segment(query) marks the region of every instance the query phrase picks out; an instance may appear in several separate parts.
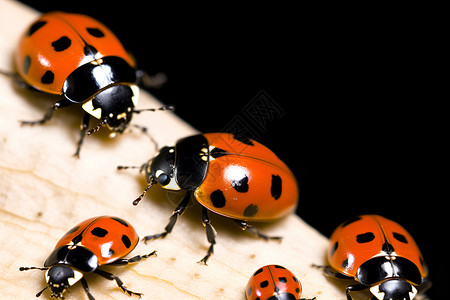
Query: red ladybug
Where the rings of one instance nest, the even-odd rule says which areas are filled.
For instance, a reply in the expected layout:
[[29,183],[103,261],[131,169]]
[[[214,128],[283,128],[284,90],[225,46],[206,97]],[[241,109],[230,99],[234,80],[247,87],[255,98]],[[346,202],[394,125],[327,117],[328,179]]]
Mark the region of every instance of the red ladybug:
[[349,292],[363,290],[369,288],[375,299],[384,300],[412,300],[418,292],[423,292],[432,285],[427,278],[427,269],[420,251],[416,243],[412,237],[402,226],[395,222],[378,215],[362,215],[342,223],[333,233],[330,239],[330,246],[328,254],[329,267],[323,267],[326,274],[337,278],[354,279],[359,284],[349,285],[346,290],[347,299],[352,299]]
[[[42,119],[37,121],[23,121],[22,124],[42,124],[51,119],[55,110],[74,104],[80,104],[86,113],[83,119],[81,127],[81,134],[76,153],[78,157],[85,133],[91,134],[98,130],[104,125],[114,132],[122,133],[131,121],[132,114],[144,111],[135,109],[137,103],[139,90],[136,84],[149,81],[149,76],[142,71],[138,71],[133,57],[126,51],[116,36],[106,26],[94,19],[84,15],[59,12],[51,12],[43,15],[28,28],[20,40],[15,58],[16,68],[19,76],[14,76],[21,86],[32,88],[50,94],[59,95],[60,99],[54,103]],[[99,126],[88,131],[90,116],[100,120]],[[174,109],[170,106],[164,106],[158,110]],[[156,109],[146,109],[152,111]]]
[[[172,231],[178,216],[184,212],[192,196],[203,206],[202,221],[206,229],[207,238],[210,246],[206,256],[200,261],[206,264],[207,259],[211,256],[215,242],[215,231],[209,220],[208,210],[236,221],[242,228],[264,239],[282,239],[278,237],[269,237],[260,233],[257,229],[247,224],[247,221],[270,221],[284,216],[295,210],[298,198],[298,187],[295,177],[288,167],[268,148],[253,140],[226,133],[211,133],[191,136],[178,140],[175,146],[167,146],[161,149],[157,155],[140,168],[145,171],[146,180],[149,184],[145,191],[132,204],[137,205],[151,185],[158,183],[165,189],[186,191],[186,195],[174,211],[163,233],[144,237],[145,241],[152,239],[164,237]],[[120,166],[119,169],[129,168]]]
[[140,255],[127,259],[122,258],[129,254],[137,245],[139,238],[134,228],[127,222],[121,218],[109,216],[101,216],[88,219],[82,222],[70,230],[60,239],[55,248],[46,260],[44,264],[44,268],[34,267],[22,267],[18,270],[23,271],[32,269],[45,270],[47,286],[35,295],[39,297],[47,288],[51,288],[51,297],[60,298],[64,298],[63,295],[68,288],[80,280],[90,300],[95,299],[89,291],[87,282],[83,277],[83,273],[94,273],[103,277],[109,280],[115,280],[118,286],[127,294],[140,296],[143,294],[130,291],[124,286],[120,278],[111,273],[99,269],[100,266],[119,266],[140,261],[140,260],[156,254],[155,251],[146,255]]
[[[307,300],[304,298],[300,298],[302,291],[301,283],[293,273],[284,267],[279,265],[266,265],[255,272],[250,279],[246,287],[246,300],[253,300]],[[311,300],[317,299],[315,297]]]

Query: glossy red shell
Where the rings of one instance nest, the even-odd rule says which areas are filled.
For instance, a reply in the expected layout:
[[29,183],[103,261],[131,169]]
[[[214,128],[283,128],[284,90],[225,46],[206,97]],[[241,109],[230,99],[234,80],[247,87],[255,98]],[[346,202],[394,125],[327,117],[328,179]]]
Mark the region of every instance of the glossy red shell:
[[[278,265],[266,265],[255,272],[250,279],[245,290],[247,300],[254,300],[258,299],[262,300],[271,299],[279,299],[270,297],[279,296],[282,294],[289,294],[293,295],[289,299],[299,299],[301,295],[302,289],[301,284],[295,275],[287,269]],[[281,299],[287,299],[286,297]]]
[[88,219],[77,225],[67,232],[58,242],[54,249],[66,245],[77,245],[82,246],[92,251],[98,258],[99,266],[110,263],[129,254],[138,244],[139,238],[134,228],[127,222],[121,218],[110,216],[102,216]]
[[[208,172],[203,182],[194,192],[195,197],[203,206],[220,215],[241,220],[256,221],[270,220],[282,217],[294,211],[296,207],[299,195],[297,183],[295,177],[288,167],[269,149],[263,145],[253,140],[237,140],[234,135],[226,133],[210,133],[204,135],[208,141],[210,154]],[[218,155],[214,158],[213,151],[220,153],[227,153]]]

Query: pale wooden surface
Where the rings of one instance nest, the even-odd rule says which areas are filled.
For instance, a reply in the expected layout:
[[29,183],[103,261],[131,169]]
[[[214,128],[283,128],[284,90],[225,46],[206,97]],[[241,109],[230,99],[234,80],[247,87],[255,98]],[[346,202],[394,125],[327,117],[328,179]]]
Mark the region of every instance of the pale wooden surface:
[[[60,237],[75,224],[89,217],[106,214],[119,216],[131,222],[141,236],[161,232],[178,200],[175,195],[168,195],[160,189],[151,190],[137,208],[130,203],[146,186],[143,176],[134,170],[118,172],[116,165],[140,165],[154,154],[154,148],[149,139],[136,130],[112,140],[107,138],[104,130],[86,139],[79,159],[73,158],[82,112],[75,107],[58,111],[50,122],[44,126],[20,127],[18,120],[33,120],[41,117],[52,102],[46,95],[15,89],[9,78],[0,74],[0,299],[33,299],[35,294],[46,285],[42,271],[18,272],[19,266],[41,266]],[[205,255],[208,245],[200,220],[200,211],[197,205],[180,218],[172,234],[164,239],[138,245],[133,254],[142,254],[157,250],[159,255],[130,266],[107,269],[118,275],[131,290],[144,293],[143,299],[245,299],[244,289],[249,278],[256,269],[266,264],[281,264],[293,271],[303,282],[304,297],[321,299],[344,299],[345,284],[324,278],[321,271],[310,268],[310,263],[323,264],[328,240],[294,215],[270,224],[258,225],[265,234],[284,236],[282,243],[262,241],[242,231],[233,223],[223,218],[212,216],[212,222],[218,232],[216,249],[207,266],[195,263]],[[12,55],[20,35],[39,13],[12,1],[0,0],[0,69],[12,69]],[[169,112],[149,113],[134,116],[134,123],[145,126],[160,145],[173,142],[178,138],[195,133],[194,129]],[[89,274],[87,278],[93,295],[98,299],[128,299],[114,283]],[[140,108],[157,107],[161,104],[143,91],[140,98]],[[65,299],[87,299],[81,284],[76,284]],[[47,290],[41,298],[50,298]],[[367,295],[360,299],[369,299]]]

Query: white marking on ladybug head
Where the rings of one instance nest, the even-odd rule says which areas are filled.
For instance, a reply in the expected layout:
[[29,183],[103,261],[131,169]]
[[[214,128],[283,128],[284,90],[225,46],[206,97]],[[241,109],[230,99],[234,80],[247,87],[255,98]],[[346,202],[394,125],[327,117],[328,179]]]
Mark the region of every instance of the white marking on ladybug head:
[[378,299],[381,300],[385,299],[384,298],[385,293],[384,292],[380,292],[379,289],[379,285],[375,285],[370,288],[370,292]]
[[101,108],[96,108],[96,110],[93,106],[92,99],[86,102],[82,105],[83,110],[84,110],[88,113],[94,117],[98,119],[101,119],[102,112]]
[[135,108],[138,104],[139,98],[139,87],[137,85],[131,84],[133,85],[130,85],[131,90],[132,88],[133,95],[131,99],[134,105]]
[[68,278],[69,287],[70,286],[72,286],[77,282],[83,277],[83,273],[80,272],[76,270],[74,270],[74,277],[72,277]]

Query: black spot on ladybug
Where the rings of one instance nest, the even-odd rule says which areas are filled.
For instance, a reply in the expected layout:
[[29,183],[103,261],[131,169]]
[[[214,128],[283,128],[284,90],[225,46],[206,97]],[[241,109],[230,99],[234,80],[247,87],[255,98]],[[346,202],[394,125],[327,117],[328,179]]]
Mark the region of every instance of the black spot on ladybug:
[[100,227],[95,227],[91,232],[92,235],[99,237],[105,237],[108,233],[108,231]]
[[331,249],[330,252],[330,256],[333,256],[338,247],[338,242],[335,242],[335,243]]
[[263,268],[258,269],[256,272],[255,272],[253,276],[255,276],[261,273],[262,271],[263,273]]
[[24,58],[23,65],[23,71],[26,75],[27,74],[31,65],[31,57],[28,55],[27,54]]
[[218,147],[215,148],[210,151],[210,156],[214,158],[216,158],[229,154],[228,152],[220,148],[216,148]]
[[278,280],[283,283],[286,283],[287,282],[287,278],[285,277],[279,277]]
[[299,280],[294,276],[293,275],[293,280],[297,283],[299,283]]
[[278,200],[280,197],[282,193],[282,180],[280,176],[278,175],[272,175],[271,189],[270,189],[272,197],[276,200]]
[[245,208],[243,215],[246,217],[253,217],[257,214],[258,210],[258,206],[254,204],[251,204]]
[[226,202],[226,200],[222,191],[220,190],[216,190],[212,192],[210,196],[213,206],[217,208],[221,208],[225,206]]
[[278,265],[274,265],[275,268],[280,269],[287,269],[285,267]]
[[349,263],[348,259],[346,259],[342,262],[342,266],[345,270],[347,268]]
[[393,236],[397,241],[407,244],[408,242],[405,236],[399,233],[395,232],[393,232]]
[[260,287],[263,288],[267,287],[269,284],[269,283],[266,279],[265,281],[263,281],[260,283]]
[[[295,290],[297,294],[300,293],[300,289],[297,287]],[[294,297],[294,299],[295,299],[295,298]]]
[[66,36],[62,36],[62,37],[55,41],[51,44],[56,52],[60,52],[65,50],[71,46],[71,40]]
[[361,219],[361,217],[354,217],[356,218],[352,218],[343,223],[341,226],[343,228]]
[[357,235],[356,240],[358,243],[363,244],[361,243],[366,243],[370,242],[375,239],[375,235],[371,232],[367,232],[362,234]]
[[232,186],[237,192],[244,193],[248,192],[249,188],[248,181],[249,180],[247,176],[245,174],[244,177],[238,180],[233,179],[232,181],[231,179],[231,184]]
[[127,237],[129,236],[124,235],[123,234],[121,239],[126,248],[129,248],[131,246],[131,242],[129,238]]
[[44,75],[41,78],[41,83],[45,84],[49,84],[53,83],[54,79],[54,74],[53,72],[48,70],[49,71],[46,71]]
[[111,217],[111,219],[112,219],[127,227],[129,227],[128,223],[125,221],[117,217]]
[[254,146],[254,144],[250,138],[249,140],[249,138],[242,135],[234,134],[234,139],[235,139],[241,142],[250,146]]
[[35,33],[37,30],[44,26],[47,22],[48,21],[39,21],[30,26],[29,31],[28,29],[27,35],[28,37]]
[[96,28],[86,28],[87,32],[92,36],[97,37],[97,38],[104,37],[105,35],[100,29]]

